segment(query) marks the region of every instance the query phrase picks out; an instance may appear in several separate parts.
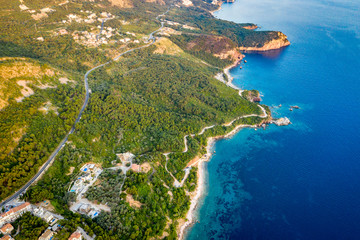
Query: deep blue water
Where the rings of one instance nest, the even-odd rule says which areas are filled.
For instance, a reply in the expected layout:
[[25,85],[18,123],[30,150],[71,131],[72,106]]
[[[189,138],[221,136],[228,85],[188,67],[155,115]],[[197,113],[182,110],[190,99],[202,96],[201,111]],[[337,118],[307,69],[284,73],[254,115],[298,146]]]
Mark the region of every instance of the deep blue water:
[[[222,10],[216,13],[216,17],[237,22],[252,22],[258,24],[264,30],[278,30],[284,32],[292,43],[290,47],[271,54],[247,54],[243,69],[236,68],[231,71],[235,78],[234,83],[246,89],[258,89],[263,95],[263,103],[273,107],[282,104],[281,108],[272,108],[274,117],[288,116],[294,124],[284,127],[269,126],[266,130],[243,129],[231,139],[218,141],[215,146],[216,153],[207,165],[207,192],[202,202],[198,218],[200,222],[195,224],[188,235],[189,239],[360,239],[360,109],[359,105],[360,77],[360,0],[354,0],[250,0],[236,0],[235,4],[224,4]],[[289,105],[298,105],[302,109],[289,112]]]

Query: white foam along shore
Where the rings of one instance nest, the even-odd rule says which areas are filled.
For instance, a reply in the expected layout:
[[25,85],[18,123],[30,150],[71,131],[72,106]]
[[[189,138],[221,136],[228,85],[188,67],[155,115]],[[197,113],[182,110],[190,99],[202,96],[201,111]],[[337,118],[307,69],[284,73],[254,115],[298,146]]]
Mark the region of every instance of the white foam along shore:
[[232,82],[234,78],[234,77],[231,76],[230,71],[233,67],[234,68],[239,65],[241,61],[244,58],[242,57],[239,61],[233,62],[235,63],[225,68],[224,69],[224,73],[227,77],[228,81],[226,83],[227,85],[236,90],[239,90],[239,94],[241,97],[241,94],[243,90],[233,84]]
[[[242,124],[237,126],[231,131],[223,136],[211,137],[207,139],[207,153],[203,156],[196,162],[191,165],[192,166],[198,164],[198,176],[197,187],[194,193],[190,195],[191,201],[190,208],[186,216],[186,220],[180,227],[178,235],[178,239],[182,240],[185,236],[186,230],[194,223],[195,211],[200,200],[205,190],[205,175],[204,173],[205,169],[204,162],[209,161],[212,155],[212,148],[216,140],[223,138],[228,138],[234,135],[241,129],[247,127],[258,127],[255,125],[246,125]],[[214,77],[231,88],[239,91],[240,97],[243,91],[243,90],[232,83],[233,79],[229,71],[239,65],[242,60],[245,56],[243,54],[242,57],[231,65],[223,69],[223,74],[227,75],[227,82],[220,73]],[[218,3],[219,8],[213,11],[209,11],[214,17],[214,12],[220,10],[223,2]],[[266,118],[267,116],[265,109],[259,105],[262,110],[264,114],[263,118]],[[225,125],[225,126],[229,126],[233,124],[238,118]],[[253,115],[243,116],[244,117],[249,117]],[[290,122],[288,119],[284,119],[287,120]]]
[[[240,59],[236,61],[232,64],[228,66],[223,69],[223,72],[221,72],[216,75],[215,74],[215,78],[228,86],[234,89],[239,91],[239,95],[241,96],[241,94],[243,91],[242,89],[234,85],[232,82],[234,78],[234,77],[231,76],[230,71],[233,68],[237,67],[241,62],[244,57],[244,54]],[[227,82],[224,78],[223,74],[225,74],[227,78]]]
[[187,213],[186,218],[186,222],[183,223],[180,227],[179,233],[178,235],[178,239],[183,239],[185,235],[185,230],[191,226],[193,224],[194,220],[195,211],[200,199],[202,196],[204,192],[205,188],[205,169],[204,162],[209,160],[210,159],[211,151],[212,145],[213,147],[214,140],[212,140],[208,139],[207,152],[206,157],[203,156],[197,163],[198,167],[197,178],[198,176],[197,183],[197,187],[195,191],[191,197],[191,202],[189,211]]
[[[205,190],[205,167],[204,162],[209,161],[212,155],[212,150],[216,140],[219,139],[227,138],[231,137],[237,133],[241,129],[247,127],[257,127],[254,125],[247,125],[241,124],[236,126],[233,130],[226,134],[221,136],[211,137],[207,138],[207,153],[201,157],[198,161],[193,163],[191,166],[198,165],[198,170],[197,174],[198,178],[197,183],[197,187],[194,193],[190,195],[191,199],[190,208],[186,216],[186,221],[180,226],[178,235],[178,239],[181,240],[185,237],[186,231],[194,223],[195,219],[195,211],[199,202],[200,198],[202,197]],[[235,63],[225,68],[224,71],[228,78],[228,82],[224,83],[238,91],[241,97],[241,89],[234,85],[232,83],[233,78],[230,73],[230,70],[235,67],[240,63],[235,61]],[[230,122],[230,124],[224,124],[229,127],[234,121],[238,119],[238,118]],[[265,118],[267,116],[265,110],[262,108],[265,114]]]
[[[185,237],[186,230],[188,230],[190,226],[194,223],[195,219],[195,211],[199,202],[200,198],[202,197],[205,190],[205,166],[204,162],[209,161],[212,155],[212,149],[217,139],[228,138],[234,135],[241,129],[247,127],[257,127],[253,125],[248,125],[240,124],[242,125],[237,125],[234,129],[225,135],[222,136],[210,137],[207,140],[207,153],[203,156],[196,162],[191,166],[198,165],[198,170],[197,174],[198,178],[197,183],[197,187],[194,193],[190,195],[191,199],[190,208],[186,216],[186,221],[180,226],[178,235],[178,239],[181,240]],[[234,78],[231,76],[230,71],[233,67],[234,68],[239,65],[244,56],[237,61],[230,65],[224,68],[223,72],[227,77],[227,81],[220,80],[217,76],[214,77],[221,81],[225,84],[234,89],[239,91],[240,97],[243,90],[233,84],[232,82]],[[227,127],[232,124],[237,119],[233,120],[230,124],[226,124]],[[218,9],[210,13],[212,13],[221,9],[221,3]]]
[[212,156],[213,149],[214,143],[215,145],[216,140],[220,139],[227,138],[234,136],[240,129],[247,127],[257,127],[253,125],[249,125],[239,124],[231,131],[225,135],[213,137],[209,137],[207,140],[207,153],[203,156],[196,162],[191,166],[198,165],[198,169],[197,176],[198,178],[197,183],[197,187],[194,193],[191,195],[190,208],[186,216],[186,221],[180,227],[178,235],[178,239],[181,240],[185,237],[186,232],[193,223],[194,225],[196,209],[205,190],[205,183],[206,179],[205,170],[205,166],[204,162],[206,162],[210,160]]

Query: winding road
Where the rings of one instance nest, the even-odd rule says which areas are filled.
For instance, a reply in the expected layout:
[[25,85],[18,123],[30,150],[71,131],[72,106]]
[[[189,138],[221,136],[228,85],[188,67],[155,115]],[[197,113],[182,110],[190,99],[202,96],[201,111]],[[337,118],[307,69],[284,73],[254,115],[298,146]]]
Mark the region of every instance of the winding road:
[[[83,113],[88,103],[90,96],[90,91],[88,83],[88,78],[89,74],[96,70],[109,64],[117,60],[124,55],[134,51],[148,47],[154,44],[156,40],[154,34],[162,30],[164,26],[164,22],[160,20],[161,26],[156,30],[149,34],[148,44],[128,50],[120,54],[111,60],[95,67],[86,72],[84,76],[85,96],[85,100],[73,125],[70,130],[52,153],[48,159],[41,167],[39,171],[22,187],[11,196],[7,198],[7,199],[0,203],[0,208],[1,208],[12,201],[16,199],[21,195],[25,193],[28,188],[40,178],[51,165],[54,161],[57,155],[64,146],[68,139],[71,134],[74,133],[76,125],[80,120]],[[174,187],[181,187],[185,181],[190,171],[189,167],[183,170],[186,172],[184,179],[180,183],[167,168],[168,156],[171,152],[167,153],[162,154],[166,157],[166,162],[165,167],[166,171],[171,175],[174,180]],[[262,115],[252,114],[239,117],[226,124],[222,124],[225,126],[229,126],[233,124],[233,122],[241,118],[245,118],[255,116],[266,118],[267,114],[265,110],[262,106],[258,105],[261,109],[263,113]],[[215,125],[211,125],[203,128],[197,135],[202,135],[206,130],[215,127]],[[184,136],[184,141],[185,147],[183,153],[186,153],[188,150],[187,139],[188,135]],[[163,16],[169,12],[170,8],[162,14],[157,16],[155,20],[159,20]],[[105,21],[103,21],[101,30],[102,32],[103,25]],[[193,133],[189,136],[195,136]],[[240,90],[236,86],[235,89]]]
[[[103,67],[108,64],[114,61],[117,61],[120,57],[133,51],[148,47],[154,44],[157,38],[153,35],[164,27],[164,22],[160,20],[161,24],[160,28],[149,34],[149,39],[150,43],[139,47],[128,50],[120,54],[116,57],[109,61],[93,68],[86,72],[84,76],[84,84],[86,93],[85,94],[85,100],[83,105],[80,110],[79,114],[70,130],[52,153],[48,159],[41,167],[39,171],[22,187],[12,195],[0,203],[0,208],[1,208],[12,201],[16,199],[21,195],[24,194],[29,187],[38,180],[39,180],[42,175],[51,165],[54,162],[55,158],[62,148],[63,148],[69,137],[75,130],[76,125],[80,120],[83,113],[88,103],[90,95],[90,90],[88,84],[88,78],[89,74],[99,68]],[[162,14],[157,16],[155,20],[159,20],[159,19],[170,11],[170,6],[167,11]],[[103,27],[104,20],[101,26]]]
[[[168,170],[167,165],[169,158],[169,154],[174,153],[172,152],[163,153],[163,154],[166,158],[165,166],[165,170],[169,173],[174,180],[173,186],[178,187],[182,187],[190,172],[191,168],[192,167],[187,167],[183,170],[185,171],[185,175],[183,179],[179,182],[172,173]],[[227,127],[232,125],[235,121],[243,118],[254,117],[267,118],[268,116],[265,109],[260,105],[258,103],[258,107],[261,109],[262,113],[261,115],[255,114],[246,115],[238,117],[228,123],[222,124],[222,126],[226,126]],[[216,126],[217,125],[210,125],[212,126],[207,126],[202,129],[197,135],[201,135],[205,133],[205,131],[212,128]],[[185,135],[184,138],[184,143],[185,145],[183,153],[185,153],[188,151],[187,138],[190,135]],[[190,134],[191,138],[195,136],[195,134]]]

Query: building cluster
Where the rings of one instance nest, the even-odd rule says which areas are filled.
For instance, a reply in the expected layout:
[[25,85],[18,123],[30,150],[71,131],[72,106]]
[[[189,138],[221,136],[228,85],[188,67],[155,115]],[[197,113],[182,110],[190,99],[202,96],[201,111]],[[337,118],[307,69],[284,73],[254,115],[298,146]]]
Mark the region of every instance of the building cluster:
[[81,23],[87,23],[91,24],[97,22],[95,21],[101,22],[105,19],[111,19],[116,17],[110,13],[104,12],[101,13],[99,18],[96,13],[93,12],[88,10],[86,11],[81,10],[80,12],[83,13],[90,14],[85,17],[82,17],[76,14],[68,14],[66,20],[62,20],[62,24],[63,22],[65,24],[74,22]]
[[34,205],[32,212],[32,214],[36,216],[41,218],[42,219],[46,222],[50,224],[50,226],[54,226],[55,224],[60,218],[59,216],[56,216],[52,213],[48,211],[41,207],[35,207]]
[[[120,39],[119,42],[123,43],[127,43],[131,41],[131,39],[129,38],[122,38],[124,39]],[[138,41],[138,40],[137,39],[137,41]]]
[[75,204],[73,208],[70,209],[74,211],[74,212],[78,212],[78,213],[86,215],[92,218],[97,217],[101,211],[101,210],[96,207],[96,205],[88,203],[77,203],[79,204]]
[[[102,26],[104,21],[115,18],[115,16],[108,12],[104,12],[97,14],[89,10],[85,11],[81,10],[81,14],[76,14],[72,13],[67,15],[67,19],[62,20],[61,23],[66,24],[70,24],[74,22],[79,23],[93,24],[97,22],[101,23],[96,26],[91,27],[91,30],[85,31],[74,31],[71,35],[76,42],[83,45],[90,47],[96,47],[102,44],[106,44],[119,42],[120,43],[128,43],[132,42],[136,44],[140,44],[140,41],[136,39],[134,40],[130,37],[135,37],[136,34],[129,31],[123,34],[125,36],[122,38],[119,36],[123,35],[118,33],[115,28]],[[57,36],[70,34],[66,28],[66,27],[56,30],[53,34],[53,36]],[[44,37],[39,37],[35,39],[39,41],[44,41]],[[120,21],[125,25],[130,23],[122,20]],[[115,39],[114,36],[118,36]]]
[[14,222],[18,218],[22,216],[26,212],[30,212],[35,216],[39,217],[49,224],[48,228],[39,238],[39,240],[50,240],[58,229],[60,225],[56,224],[59,219],[63,219],[63,217],[54,214],[48,211],[43,208],[32,205],[28,202],[26,202],[12,208],[8,209],[0,215],[0,232],[5,235],[1,240],[14,239],[10,235],[13,229],[14,229],[10,222]]
[[[54,232],[49,229],[46,230],[46,231],[42,233],[42,235],[37,239],[40,240],[49,240],[53,239],[53,237],[55,234],[55,232]],[[72,233],[68,239],[69,240],[82,240],[82,236],[80,232],[78,230],[73,233]]]
[[98,40],[98,35],[96,32],[80,31],[75,31],[72,35],[73,39],[78,43],[87,46],[97,46],[101,44],[108,44],[108,41],[103,37],[99,39]]
[[70,192],[73,192],[78,195],[83,195],[87,190],[97,179],[103,170],[99,167],[98,167],[94,164],[86,164],[81,168],[81,172],[80,174],[75,181],[70,189]]
[[[89,46],[97,46],[103,44],[109,44],[112,38],[113,37],[117,35],[120,36],[120,35],[116,30],[115,28],[109,27],[103,27],[102,29],[100,25],[97,26],[98,30],[90,32],[88,31],[75,31],[72,35],[73,39],[77,42],[84,45]],[[113,39],[112,41],[115,43],[117,42],[124,43],[129,43],[133,40],[132,39],[128,37],[121,38],[117,37],[118,40]],[[126,35],[129,35],[134,37],[137,35],[134,33],[130,32],[126,32]],[[135,39],[132,43],[140,43],[140,41]],[[100,35],[99,33],[98,31],[100,31]]]
[[4,224],[15,221],[18,218],[23,214],[32,210],[32,207],[30,203],[26,202],[22,204],[13,208],[7,210],[3,213],[0,216],[0,226],[1,228]]
[[[73,39],[77,42],[84,45],[93,47],[98,46],[102,44],[109,44],[112,37],[120,34],[114,28],[110,27],[106,27],[99,25],[97,27],[100,31],[99,35],[95,28],[90,31],[75,31],[72,35]],[[106,20],[114,18],[116,17],[110,13],[104,12],[100,13],[100,18],[94,12],[90,11],[83,11],[79,11],[83,13],[90,14],[84,18],[80,16],[75,14],[71,14],[67,15],[67,20],[61,20],[65,24],[74,22],[81,23],[87,23],[91,24],[97,21],[102,23],[105,19]],[[132,41],[132,38],[126,37],[118,40],[114,40],[114,42],[128,43]],[[68,34],[65,29],[62,29],[54,35],[61,35]],[[126,34],[135,38],[136,34],[131,32],[126,32]],[[134,40],[133,43],[139,44],[141,42],[138,40]],[[121,21],[125,24],[129,23],[125,21]]]
[[4,236],[1,238],[0,239],[3,240],[8,240],[13,239],[10,234],[11,234],[11,233],[14,228],[10,223],[5,224],[2,228],[1,226],[0,231]]
[[96,217],[102,211],[94,204],[93,204],[83,197],[84,196],[89,187],[93,185],[103,170],[99,167],[92,163],[88,163],[81,168],[81,172],[74,182],[72,186],[69,191],[76,194],[76,201],[70,208],[71,211],[86,215],[92,218]]
[[[97,33],[85,31],[75,31],[72,35],[73,39],[79,43],[88,46],[97,46],[101,44],[108,44],[109,40],[114,34],[115,29],[111,28],[112,27],[108,27],[101,30],[101,38]],[[105,20],[115,18],[115,16],[110,13],[102,12],[99,17],[93,12],[88,10],[86,11],[82,10],[79,12],[89,14],[85,17],[82,17],[76,14],[71,14],[67,15],[67,19],[62,21],[62,23],[66,24],[74,22],[81,23],[85,23],[92,24],[96,22],[100,22],[101,23]],[[68,34],[65,29],[62,29],[58,32],[54,35],[61,35]],[[101,26],[99,25],[96,27],[101,28]]]
[[196,30],[196,28],[185,24],[183,25],[177,22],[169,21],[170,20],[165,20],[165,23],[170,26],[180,26],[185,29],[194,30]]

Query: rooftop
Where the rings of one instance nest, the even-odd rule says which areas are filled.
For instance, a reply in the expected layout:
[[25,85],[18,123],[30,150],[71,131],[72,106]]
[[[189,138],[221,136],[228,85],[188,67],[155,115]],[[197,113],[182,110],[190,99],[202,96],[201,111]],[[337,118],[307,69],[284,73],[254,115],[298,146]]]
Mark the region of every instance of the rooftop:
[[47,229],[40,237],[39,239],[47,239],[48,237],[53,235],[53,232],[49,229]]
[[5,233],[3,234],[10,232],[14,229],[12,225],[9,223],[5,224],[0,230],[0,232]]
[[72,233],[68,240],[79,239],[81,239],[81,233],[77,231],[74,231],[76,232]]
[[1,218],[8,216],[19,211],[23,210],[25,208],[31,204],[28,202],[26,202],[18,206],[13,208],[8,211],[1,214],[0,217]]
[[1,240],[11,240],[14,238],[10,237],[12,236],[6,235],[1,238],[0,239]]

